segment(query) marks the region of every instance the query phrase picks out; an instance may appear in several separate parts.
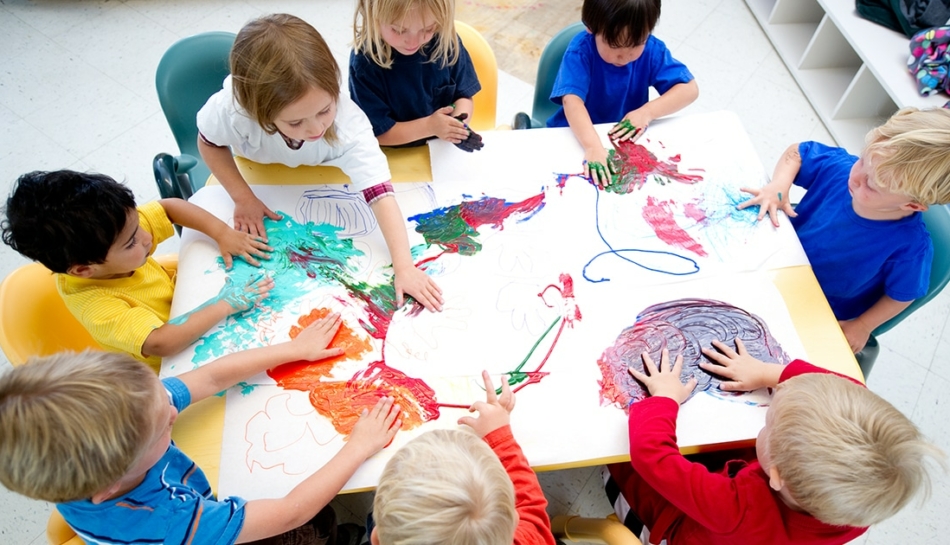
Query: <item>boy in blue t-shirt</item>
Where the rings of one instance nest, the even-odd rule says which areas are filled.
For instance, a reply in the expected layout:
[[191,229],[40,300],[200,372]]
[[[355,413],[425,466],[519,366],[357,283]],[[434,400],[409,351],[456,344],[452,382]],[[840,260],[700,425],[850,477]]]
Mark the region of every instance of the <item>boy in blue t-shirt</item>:
[[[950,111],[941,109],[923,110],[908,108],[898,112],[883,125],[871,131],[866,139],[868,145],[859,159],[843,149],[808,141],[790,146],[779,160],[769,184],[759,189],[742,188],[754,197],[738,205],[739,209],[760,205],[759,220],[768,215],[777,228],[779,208],[789,216],[818,280],[853,351],[857,353],[865,346],[872,331],[902,311],[916,299],[927,293],[934,247],[921,215],[930,205],[950,203]],[[793,183],[808,190],[806,195],[793,211],[787,192]]]
[[[602,123],[618,123],[610,131],[610,138],[620,141],[639,138],[653,120],[677,112],[698,98],[698,86],[689,70],[681,63],[673,58],[664,43],[651,34],[660,15],[660,0],[584,0],[581,20],[588,29],[573,38],[565,53],[549,98],[562,106],[547,122],[548,127],[570,127],[583,148],[585,157],[585,175],[602,188],[610,183],[607,159],[608,153],[592,125]],[[649,101],[649,87],[654,87],[661,96]]]
[[308,326],[292,341],[230,354],[197,369],[160,381],[148,367],[124,353],[89,351],[37,358],[0,376],[0,480],[8,489],[32,498],[53,502],[64,518],[83,540],[90,543],[232,544],[264,539],[303,527],[297,536],[312,535],[320,528],[318,515],[364,461],[391,441],[401,424],[399,409],[391,397],[382,397],[372,411],[363,412],[341,452],[283,497],[248,501],[237,497],[216,499],[202,470],[170,440],[172,426],[180,410],[269,368],[292,361],[314,361],[343,354],[341,348],[326,348],[339,328],[340,317],[335,313]]

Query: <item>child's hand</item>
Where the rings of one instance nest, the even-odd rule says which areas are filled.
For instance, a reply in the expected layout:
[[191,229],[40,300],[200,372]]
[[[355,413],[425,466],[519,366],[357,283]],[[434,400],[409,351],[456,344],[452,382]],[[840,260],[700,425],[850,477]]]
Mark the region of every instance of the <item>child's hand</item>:
[[748,354],[741,339],[735,338],[737,352],[718,340],[711,341],[714,348],[703,348],[702,353],[717,364],[701,361],[699,364],[702,369],[710,373],[729,379],[720,383],[720,389],[726,391],[750,391],[765,387],[772,387],[777,386],[784,366],[773,363],[766,363],[755,358]]
[[291,342],[295,349],[299,350],[299,360],[316,361],[340,355],[344,352],[343,347],[327,348],[341,326],[341,316],[337,313],[333,313],[314,322],[302,330]]
[[[655,364],[647,351],[642,353],[645,368],[650,374],[646,375],[633,367],[628,367],[628,372],[646,386],[652,396],[657,397],[667,397],[674,400],[679,404],[686,400],[697,384],[695,377],[691,378],[685,385],[681,383],[682,355],[677,356],[673,365],[669,367],[669,353],[668,349],[662,349],[659,369]],[[664,371],[665,367],[670,369]]]
[[859,353],[865,346],[873,330],[867,327],[863,320],[858,318],[851,320],[839,320],[838,322],[848,342],[851,349],[854,353]]
[[611,140],[620,141],[630,140],[631,142],[635,142],[645,133],[652,119],[642,108],[627,113],[623,119],[610,129],[608,135]]
[[774,227],[779,227],[779,221],[777,211],[782,210],[788,217],[796,217],[797,213],[793,209],[792,204],[789,198],[787,186],[783,192],[782,190],[783,186],[773,182],[759,189],[743,187],[739,189],[745,193],[751,194],[753,197],[737,205],[739,210],[758,205],[760,208],[756,221],[760,221],[768,214]]
[[[468,137],[455,145],[462,150],[471,153],[471,152],[481,150],[484,146],[481,136],[474,131],[466,124],[465,127],[469,132]],[[468,116],[468,114],[464,112],[454,117],[454,118],[464,123],[464,121]]]
[[429,132],[441,139],[454,144],[458,144],[469,137],[469,132],[464,123],[451,115],[454,111],[454,106],[447,106],[438,110],[426,118]]
[[225,284],[218,294],[217,299],[225,301],[233,310],[232,314],[244,311],[254,307],[268,296],[270,291],[274,286],[274,280],[268,276],[262,275],[253,279],[244,285],[237,285],[232,281],[230,277],[226,278]]
[[602,147],[598,147],[585,153],[584,170],[584,175],[601,189],[607,187],[611,182],[610,164],[608,160],[608,153],[606,149]]
[[273,211],[265,205],[255,195],[252,199],[239,201],[235,201],[235,207],[233,217],[234,229],[258,237],[265,243],[267,242],[267,237],[263,222],[264,215],[273,220],[278,220],[282,217]]
[[379,451],[391,442],[401,425],[400,414],[401,410],[392,397],[381,397],[372,410],[364,409],[353,429],[348,440],[349,444],[363,449],[362,455],[364,460]]
[[397,308],[404,304],[404,295],[410,295],[428,310],[433,311],[441,311],[443,303],[442,289],[423,271],[414,266],[395,272],[394,284]]
[[469,412],[479,412],[477,419],[466,415],[458,420],[459,425],[468,425],[482,438],[488,434],[510,423],[510,413],[515,405],[515,396],[510,390],[507,380],[502,378],[502,392],[500,397],[496,396],[495,388],[487,371],[483,371],[482,376],[486,391],[486,401],[477,401],[469,408]]
[[217,241],[227,271],[232,268],[234,257],[239,257],[252,266],[259,267],[261,263],[255,258],[270,259],[269,252],[274,250],[255,235],[226,228],[221,228],[222,232]]

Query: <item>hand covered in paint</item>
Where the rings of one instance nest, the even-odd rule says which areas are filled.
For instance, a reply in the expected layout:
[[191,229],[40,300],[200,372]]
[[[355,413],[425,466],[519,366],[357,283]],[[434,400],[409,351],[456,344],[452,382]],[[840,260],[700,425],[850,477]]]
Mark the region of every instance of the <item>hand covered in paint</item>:
[[608,135],[612,141],[622,141],[629,140],[633,143],[640,138],[646,131],[649,124],[653,119],[643,107],[626,114],[623,119],[610,129]]
[[779,227],[778,210],[783,211],[789,217],[797,217],[788,194],[791,185],[777,181],[773,181],[761,188],[740,188],[741,192],[752,194],[751,198],[738,204],[737,208],[741,210],[753,206],[760,206],[757,220],[760,221],[768,214],[774,227]]
[[404,296],[409,295],[428,310],[433,311],[441,311],[443,303],[442,291],[432,278],[423,271],[414,266],[395,272],[394,283],[397,307],[401,307],[404,302]]
[[263,223],[264,215],[273,220],[278,220],[282,217],[273,211],[265,205],[256,196],[252,196],[252,198],[247,200],[235,201],[235,207],[233,217],[234,229],[238,231],[247,233],[255,237],[259,237],[265,244],[267,241],[267,237]]
[[390,443],[401,426],[402,421],[399,417],[402,413],[399,405],[394,403],[394,397],[381,397],[373,408],[363,410],[348,439],[348,445],[352,448],[361,449],[361,455],[364,460],[379,451]]
[[[458,148],[470,153],[482,149],[484,146],[481,136],[474,131],[466,124],[464,125],[468,132],[468,136],[463,140],[455,144]],[[462,123],[468,116],[465,112],[454,117]]]
[[611,184],[611,174],[609,158],[609,153],[605,148],[601,147],[592,150],[588,150],[585,154],[584,169],[584,176],[601,189],[603,189]]
[[702,349],[703,354],[715,363],[700,361],[699,365],[703,370],[729,380],[720,382],[720,389],[726,391],[750,391],[765,387],[775,387],[779,382],[784,366],[774,363],[766,363],[755,358],[748,353],[741,339],[735,338],[736,350],[717,340],[712,341],[713,348],[707,347]]
[[314,322],[299,332],[291,342],[294,349],[299,353],[298,360],[316,361],[341,355],[345,351],[341,347],[327,348],[341,326],[341,316],[337,313],[333,313]]
[[227,271],[232,268],[234,258],[240,258],[252,266],[259,267],[260,263],[257,259],[270,259],[269,252],[274,250],[259,237],[248,233],[235,230],[222,228],[221,233],[216,239]]
[[268,296],[270,291],[274,286],[274,280],[266,276],[262,275],[253,279],[242,285],[235,284],[230,277],[226,278],[225,282],[216,299],[225,301],[233,309],[233,313],[239,313],[254,307]]
[[510,390],[507,379],[503,376],[500,396],[497,396],[491,379],[487,371],[483,371],[482,376],[486,392],[486,401],[477,401],[469,408],[469,412],[479,412],[478,417],[474,418],[470,416],[461,417],[457,422],[461,425],[468,425],[482,438],[493,431],[510,424],[510,414],[515,405],[515,396]]
[[872,329],[868,327],[863,320],[858,318],[851,320],[839,320],[838,322],[848,342],[851,349],[854,353],[858,353],[865,347],[872,332]]
[[679,404],[683,403],[689,396],[697,384],[697,380],[693,377],[684,385],[681,381],[681,376],[683,360],[682,355],[677,356],[672,367],[669,363],[669,353],[668,349],[662,349],[660,367],[654,363],[648,352],[644,352],[642,356],[644,367],[649,374],[645,374],[633,367],[628,367],[628,372],[636,379],[645,385],[653,397],[667,397],[674,400]]
[[454,106],[447,106],[438,110],[426,118],[428,132],[441,139],[457,145],[469,137],[469,131],[463,121],[451,115],[454,111]]

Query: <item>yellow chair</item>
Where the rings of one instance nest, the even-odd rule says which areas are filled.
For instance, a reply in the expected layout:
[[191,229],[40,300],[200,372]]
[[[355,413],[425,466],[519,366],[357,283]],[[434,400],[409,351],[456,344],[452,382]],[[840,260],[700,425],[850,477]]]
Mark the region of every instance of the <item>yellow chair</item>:
[[455,21],[456,31],[471,57],[478,78],[482,88],[473,98],[474,107],[473,116],[468,124],[474,131],[493,130],[496,126],[496,119],[498,84],[498,71],[496,59],[488,43],[480,33],[468,24],[460,21]]
[[[0,284],[0,347],[12,365],[23,365],[31,356],[44,356],[67,350],[80,351],[88,348],[102,349],[68,310],[57,291],[53,273],[40,263],[32,263],[14,270]],[[58,512],[54,509],[47,523],[47,540],[52,545],[81,545],[85,542],[79,538]],[[155,257],[165,268],[177,268],[177,254]]]
[[642,545],[641,541],[625,526],[621,523],[614,513],[603,519],[561,515],[556,516],[551,520],[553,534],[560,539],[575,542],[603,543],[609,545]]

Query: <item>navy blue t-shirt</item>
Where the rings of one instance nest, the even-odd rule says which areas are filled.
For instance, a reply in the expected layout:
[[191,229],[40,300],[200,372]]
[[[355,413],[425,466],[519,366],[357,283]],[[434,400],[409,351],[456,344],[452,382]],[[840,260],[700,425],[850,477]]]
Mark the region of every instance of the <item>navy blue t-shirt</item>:
[[850,170],[858,159],[843,149],[830,147],[816,142],[804,142],[799,145],[802,165],[793,183],[807,189],[807,193],[795,209],[797,216],[791,220],[820,285],[838,320],[853,319],[866,311],[885,294],[897,301],[907,302],[922,297],[928,289],[933,252],[933,246],[921,214],[915,213],[898,220],[872,220],[860,217],[854,211],[848,185]]
[[[398,122],[405,122],[429,116],[438,109],[451,105],[458,99],[471,98],[481,89],[471,58],[459,38],[459,55],[457,63],[443,67],[441,61],[429,62],[429,55],[439,37],[434,37],[417,52],[409,57],[392,50],[393,64],[389,69],[378,66],[367,54],[351,52],[349,70],[349,87],[351,98],[365,112],[371,123],[376,136],[386,133]],[[420,140],[413,145],[420,145],[426,140]]]

